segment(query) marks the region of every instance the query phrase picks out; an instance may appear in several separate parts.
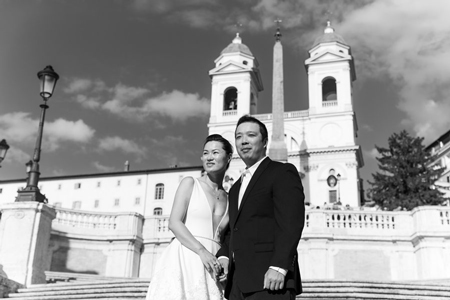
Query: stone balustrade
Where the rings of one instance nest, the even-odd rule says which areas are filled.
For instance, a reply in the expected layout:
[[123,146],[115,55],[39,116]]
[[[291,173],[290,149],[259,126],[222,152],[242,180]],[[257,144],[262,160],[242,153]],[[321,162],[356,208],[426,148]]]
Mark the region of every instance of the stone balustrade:
[[225,110],[227,111],[223,111],[223,115],[224,117],[231,116],[237,116],[237,110]]
[[[304,118],[309,116],[309,110],[303,110],[301,111],[297,111],[285,112],[283,116],[284,119],[299,118]],[[256,115],[252,115],[256,118],[261,121],[270,120],[273,118],[272,114],[258,114]]]
[[[450,207],[425,206],[409,211],[398,211],[394,212],[382,211],[323,209],[307,209],[302,240],[298,245],[299,260],[302,270],[302,277],[306,279],[331,279],[342,278],[349,280],[356,278],[371,280],[423,280],[445,278],[450,278],[450,270],[444,266],[450,264]],[[156,263],[164,249],[175,236],[168,228],[169,216],[149,216],[144,218],[136,213],[96,213],[56,208],[56,217],[52,223],[52,227],[47,270],[61,272],[89,273],[104,276],[130,277],[135,276],[151,278]]]
[[133,212],[105,213],[92,212],[68,209],[64,209],[59,207],[55,207],[56,213],[56,217],[52,225],[52,229],[54,233],[59,232],[64,232],[67,234],[103,236],[110,238],[111,235],[118,237],[119,236],[142,236],[143,218],[140,214]]
[[333,100],[329,101],[323,101],[322,103],[322,107],[328,107],[337,106],[338,104],[337,100]]

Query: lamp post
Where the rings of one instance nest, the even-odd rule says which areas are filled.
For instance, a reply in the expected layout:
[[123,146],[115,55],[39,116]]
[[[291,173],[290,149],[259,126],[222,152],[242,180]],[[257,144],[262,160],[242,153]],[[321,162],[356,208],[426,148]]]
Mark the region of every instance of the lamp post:
[[41,113],[37,139],[36,142],[33,159],[27,164],[27,171],[28,175],[26,188],[18,192],[18,196],[16,198],[15,202],[28,201],[35,201],[44,203],[48,202],[45,196],[40,193],[38,186],[40,172],[39,171],[39,165],[44,123],[46,109],[50,107],[47,104],[48,99],[52,96],[59,76],[53,69],[51,66],[47,66],[44,70],[40,71],[37,75],[40,81],[40,95],[45,103],[40,105],[41,109]]
[[[10,147],[7,143],[5,139],[3,139],[0,143],[0,164],[3,161],[6,156],[6,154],[8,150]],[[1,168],[1,164],[0,166]]]

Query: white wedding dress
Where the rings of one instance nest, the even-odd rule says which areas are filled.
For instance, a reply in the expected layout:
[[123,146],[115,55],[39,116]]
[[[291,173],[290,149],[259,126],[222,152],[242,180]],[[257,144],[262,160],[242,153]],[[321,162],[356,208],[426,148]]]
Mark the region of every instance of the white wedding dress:
[[[216,300],[223,299],[222,286],[212,278],[205,268],[199,256],[191,250],[184,246],[175,238],[164,251],[157,263],[149,288],[146,299],[149,300]],[[211,208],[207,198],[198,180],[194,178],[194,187],[191,196],[189,206],[187,211],[185,225],[198,241],[202,243],[206,249],[214,255],[220,247],[219,241],[220,237],[220,233],[226,224],[222,224],[228,212],[228,206],[216,229],[213,228],[213,217]]]

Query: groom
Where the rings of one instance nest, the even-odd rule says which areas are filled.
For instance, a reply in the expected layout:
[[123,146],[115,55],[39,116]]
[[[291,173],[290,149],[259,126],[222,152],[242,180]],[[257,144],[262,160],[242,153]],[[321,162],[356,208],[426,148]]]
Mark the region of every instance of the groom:
[[219,280],[227,279],[227,284],[225,290],[225,297],[230,300],[271,299],[295,299],[295,295],[302,292],[301,281],[296,248],[300,239],[304,224],[304,196],[302,184],[297,170],[292,164],[275,162],[265,155],[268,141],[268,133],[265,125],[254,117],[246,115],[239,119],[235,133],[236,148],[239,155],[247,166],[240,179],[234,184],[229,193],[229,230],[224,239],[224,243],[217,256],[224,269],[224,274]]

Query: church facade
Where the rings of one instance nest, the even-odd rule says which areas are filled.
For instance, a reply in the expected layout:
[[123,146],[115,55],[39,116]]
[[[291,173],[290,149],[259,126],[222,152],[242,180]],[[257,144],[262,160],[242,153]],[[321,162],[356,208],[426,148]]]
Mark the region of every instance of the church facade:
[[[309,57],[305,62],[308,75],[309,99],[309,110],[282,112],[282,117],[284,128],[284,143],[287,150],[287,161],[295,165],[301,176],[305,189],[306,201],[315,206],[340,202],[344,205],[355,207],[361,206],[362,182],[358,171],[364,164],[361,149],[356,143],[357,127],[356,115],[353,107],[352,86],[356,78],[354,64],[350,48],[328,23],[323,35],[318,38],[309,52]],[[271,114],[258,114],[258,95],[263,89],[258,62],[248,47],[243,43],[238,34],[230,45],[226,47],[215,61],[215,67],[209,73],[212,79],[211,110],[208,126],[210,134],[216,133],[222,135],[234,145],[234,131],[239,117],[246,114],[253,115],[265,124],[269,132],[269,150],[273,139],[275,112]],[[227,177],[233,182],[239,177],[245,166],[238,156],[234,156]],[[273,100],[279,96],[275,92],[282,93],[283,88],[277,88],[275,81]],[[274,78],[277,69],[283,68],[274,60]]]

